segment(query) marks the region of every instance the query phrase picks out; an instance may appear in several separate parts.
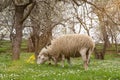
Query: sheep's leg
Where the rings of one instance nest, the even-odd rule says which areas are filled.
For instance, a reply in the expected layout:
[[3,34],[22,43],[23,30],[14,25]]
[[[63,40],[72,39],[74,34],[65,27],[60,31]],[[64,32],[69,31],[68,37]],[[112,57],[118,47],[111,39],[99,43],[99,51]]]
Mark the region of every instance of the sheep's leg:
[[57,66],[57,59],[54,57],[53,56],[54,65]]
[[49,59],[48,64],[51,65],[51,60],[50,61]]
[[87,59],[87,66],[89,64],[90,60],[90,56],[92,52],[89,48]]
[[62,67],[64,67],[65,60],[65,56],[63,54],[62,56]]
[[87,53],[87,48],[84,48],[80,50],[80,53],[82,58],[84,62],[84,67],[86,71],[88,67],[87,62],[86,51]]
[[70,66],[72,66],[71,63],[70,57],[67,57],[67,61]]

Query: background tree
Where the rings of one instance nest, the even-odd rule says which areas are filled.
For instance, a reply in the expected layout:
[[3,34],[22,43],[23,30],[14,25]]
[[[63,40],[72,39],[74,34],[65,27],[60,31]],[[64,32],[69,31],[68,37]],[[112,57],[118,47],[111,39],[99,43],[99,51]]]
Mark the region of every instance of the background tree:
[[13,0],[0,0],[0,12],[10,5],[11,5],[12,1]]
[[[99,42],[104,42],[103,49],[100,51],[103,59],[106,52],[106,48],[111,44],[110,42],[115,45],[116,49],[116,52],[118,52],[118,42],[120,29],[119,24],[119,4],[120,0],[105,0],[107,1],[101,0],[39,0],[12,0],[1,0],[0,9],[0,11],[5,11],[5,8],[8,7],[12,6],[11,9],[12,12],[9,14],[12,14],[11,17],[14,17],[14,22],[11,18],[7,19],[8,21],[3,20],[4,22],[8,23],[8,28],[10,32],[5,31],[7,32],[3,35],[10,33],[10,37],[12,44],[12,59],[15,60],[19,59],[21,43],[23,35],[24,35],[23,32],[27,32],[28,31],[27,35],[29,35],[29,42],[28,46],[31,47],[29,50],[35,51],[36,59],[40,50],[44,47],[49,44],[52,38],[62,34],[69,34],[74,33],[87,34],[89,35]],[[1,31],[6,28],[3,26],[4,27],[0,27],[0,31]],[[3,14],[0,14],[5,17],[3,18],[8,18],[8,16],[4,16],[4,12]],[[30,13],[33,8],[34,6],[34,10],[33,10],[31,15],[29,16]],[[0,24],[3,25],[5,24],[1,23]],[[2,38],[3,34],[0,34],[1,35]],[[60,33],[61,34],[56,34],[56,33]],[[2,22],[2,18],[0,20]],[[10,3],[14,2],[13,3],[13,4]]]
[[[13,0],[14,5],[15,7],[15,11],[14,24],[12,30],[12,35],[11,33],[12,41],[12,49],[13,53],[12,51],[13,55],[12,53],[12,59],[15,60],[19,59],[20,55],[20,50],[22,38],[22,31],[24,27],[23,28],[23,23],[24,21],[29,15],[31,11],[35,4],[35,1],[31,0],[26,1],[22,0]],[[24,11],[28,8],[27,12]]]
[[[58,10],[61,10],[57,7],[59,6],[54,0],[52,1],[48,0],[44,1],[45,0],[41,1],[36,1],[36,5],[33,11],[32,12],[31,16],[30,16],[32,27],[32,32],[30,36],[30,37],[35,48],[35,55],[37,59],[37,55],[38,55],[40,50],[44,47],[49,44],[52,38],[52,30],[56,25],[61,24],[63,23],[61,23],[63,20],[60,15],[61,12]],[[36,14],[37,12],[37,16]]]
[[[95,3],[99,9],[95,8],[94,7],[93,11],[98,17],[99,22],[99,26],[101,31],[100,30],[102,37],[103,35],[103,39],[102,39],[104,42],[103,48],[101,54],[103,60],[104,58],[104,56],[106,52],[106,48],[109,47],[110,47],[110,39],[109,38],[111,37],[113,43],[113,38],[112,34],[114,34],[115,37],[115,34],[113,33],[116,33],[116,29],[118,28],[118,24],[120,23],[116,23],[116,19],[115,21],[114,18],[116,15],[116,11],[117,13],[116,9],[112,9],[112,11],[111,8],[113,7],[113,3],[115,6],[116,4],[114,4],[114,3],[115,2],[110,0],[104,1],[105,0],[98,1],[96,0]],[[117,9],[118,4],[116,7]],[[112,7],[110,6],[112,5]],[[117,49],[117,46],[116,47]]]

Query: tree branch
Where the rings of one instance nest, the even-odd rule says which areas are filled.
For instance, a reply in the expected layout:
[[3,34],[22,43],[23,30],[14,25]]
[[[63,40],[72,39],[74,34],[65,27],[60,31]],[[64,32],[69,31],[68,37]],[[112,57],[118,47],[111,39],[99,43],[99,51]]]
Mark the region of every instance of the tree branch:
[[11,5],[12,1],[13,0],[0,0],[0,12],[2,12],[2,10],[6,8],[10,5]]
[[[86,0],[81,0],[84,2],[89,4],[93,6],[98,10],[101,12],[102,12],[102,15],[104,11],[105,14],[114,24],[119,25],[120,25],[120,23],[116,23],[115,20],[114,22],[110,15],[107,14],[104,8],[100,8],[91,2]],[[76,0],[73,0],[73,1],[76,5],[80,6]]]
[[37,2],[32,2],[34,3],[29,4],[30,6],[27,13],[25,15],[21,21],[22,22],[26,21],[25,20],[30,14],[36,3]]

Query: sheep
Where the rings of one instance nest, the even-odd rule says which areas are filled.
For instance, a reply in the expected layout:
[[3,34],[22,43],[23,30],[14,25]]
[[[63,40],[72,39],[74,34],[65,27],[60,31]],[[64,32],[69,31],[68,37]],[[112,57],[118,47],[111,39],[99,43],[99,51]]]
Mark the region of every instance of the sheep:
[[87,70],[90,57],[90,56],[94,49],[95,45],[95,44],[92,39],[92,38],[87,35],[81,34],[68,34],[64,35],[59,37],[60,38],[55,39],[51,42],[51,46],[50,44],[47,48],[43,48],[39,54],[38,56],[37,63],[40,64],[41,64],[51,59],[54,61],[54,62],[56,66],[57,62],[62,60],[64,64],[64,60],[67,59],[68,63],[71,64],[70,61],[70,57],[75,57],[76,53],[78,54],[78,52],[81,56],[84,62],[84,66],[85,70]]

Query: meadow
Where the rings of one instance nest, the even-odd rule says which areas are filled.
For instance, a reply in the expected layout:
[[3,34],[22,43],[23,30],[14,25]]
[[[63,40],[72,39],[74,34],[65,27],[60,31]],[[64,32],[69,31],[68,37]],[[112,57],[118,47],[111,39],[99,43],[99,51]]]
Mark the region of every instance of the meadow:
[[[7,47],[9,47],[10,46],[5,46],[0,49],[2,50],[2,48],[7,48],[7,49],[4,49],[3,50],[0,54],[0,80],[120,80],[120,55],[114,53],[112,54],[107,53],[105,57],[105,60],[96,60],[92,54],[91,59],[91,61],[89,67],[87,71],[84,70],[83,65],[83,60],[82,62],[81,58],[72,58],[72,66],[69,66],[66,61],[65,66],[66,67],[62,67],[60,62],[57,66],[51,65],[47,64],[49,63],[42,64],[44,65],[39,65],[35,63],[28,63],[27,61],[32,54],[33,56],[33,53],[22,52],[21,55],[21,59],[17,61],[12,61],[11,58],[11,52],[9,52],[9,51]],[[8,51],[3,51],[6,50],[8,50]]]

